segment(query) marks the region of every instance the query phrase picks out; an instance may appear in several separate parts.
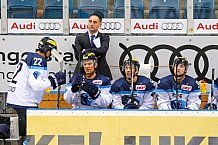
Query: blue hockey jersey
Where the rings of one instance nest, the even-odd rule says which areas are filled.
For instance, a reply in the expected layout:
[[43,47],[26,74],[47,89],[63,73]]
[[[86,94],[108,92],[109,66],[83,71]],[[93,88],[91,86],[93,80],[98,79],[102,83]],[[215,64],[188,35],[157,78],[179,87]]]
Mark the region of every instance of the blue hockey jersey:
[[[153,83],[149,79],[144,76],[137,75],[138,78],[137,81],[134,83],[133,88],[134,99],[140,107],[138,108],[141,109],[153,109],[154,107],[154,99],[152,95],[153,92],[155,87]],[[111,87],[111,91],[110,91],[113,97],[113,100],[112,107],[116,109],[123,109],[125,105],[131,101],[131,84],[126,81],[125,77],[122,77],[114,82]]]
[[81,92],[81,96],[79,96],[79,92],[72,93],[74,92],[71,91],[72,85],[72,80],[77,76],[72,77],[67,85],[66,90],[64,94],[64,98],[67,103],[72,104],[73,108],[79,108],[80,102],[81,104],[81,108],[106,108],[110,105],[112,101],[112,97],[109,91],[110,91],[111,84],[110,83],[110,79],[107,77],[97,73],[96,77],[93,79],[87,80],[85,81],[89,81],[95,84],[99,88],[100,92],[100,94],[97,99],[93,100],[89,95],[88,93],[82,90]]
[[173,78],[173,75],[170,75],[163,78],[159,81],[158,86],[156,91],[157,95],[157,101],[158,109],[162,109],[166,110],[173,109],[183,109],[188,109],[195,110],[199,109],[201,103],[200,96],[200,91],[199,86],[195,79],[187,75],[185,76],[184,80],[180,83],[179,83],[177,87],[178,89],[178,100],[176,100],[176,84]]

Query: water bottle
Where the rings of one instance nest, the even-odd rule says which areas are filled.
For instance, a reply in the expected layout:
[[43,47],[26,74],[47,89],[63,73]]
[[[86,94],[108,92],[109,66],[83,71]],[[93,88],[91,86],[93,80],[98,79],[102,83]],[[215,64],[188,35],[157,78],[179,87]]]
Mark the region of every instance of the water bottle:
[[205,94],[207,89],[206,86],[206,81],[204,80],[202,80],[200,84],[200,90],[202,94]]

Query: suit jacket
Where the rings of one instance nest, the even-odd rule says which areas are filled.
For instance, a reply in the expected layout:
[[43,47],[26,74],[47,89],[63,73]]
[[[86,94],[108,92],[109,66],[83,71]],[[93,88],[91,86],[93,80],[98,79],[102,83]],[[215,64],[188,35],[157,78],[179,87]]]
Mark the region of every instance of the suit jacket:
[[79,58],[84,48],[86,52],[91,52],[95,53],[95,54],[98,59],[98,65],[96,69],[97,72],[104,75],[108,77],[112,80],[112,77],[110,69],[106,60],[106,54],[109,48],[109,41],[110,39],[108,34],[106,34],[98,32],[97,36],[95,37],[97,38],[99,37],[100,39],[101,47],[98,48],[97,49],[95,45],[93,48],[90,48],[90,39],[88,33],[88,32],[80,34],[77,37],[76,35],[75,43],[76,49],[74,49],[74,53],[75,57],[78,62],[74,71],[74,73],[73,75],[79,74]]

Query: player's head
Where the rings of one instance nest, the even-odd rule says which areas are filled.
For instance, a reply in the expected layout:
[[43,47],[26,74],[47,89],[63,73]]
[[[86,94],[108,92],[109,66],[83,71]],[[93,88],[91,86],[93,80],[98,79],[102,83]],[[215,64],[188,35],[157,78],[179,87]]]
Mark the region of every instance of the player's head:
[[40,51],[40,52],[45,54],[45,57],[46,59],[50,57],[51,55],[51,51],[52,49],[56,49],[57,51],[57,45],[56,41],[55,41],[52,39],[48,37],[45,37],[41,39],[38,45],[38,49],[35,50],[39,51]]
[[189,63],[185,57],[177,57],[174,61],[173,66],[174,72],[174,76],[176,73],[176,69],[177,71],[177,76],[180,77],[181,77],[186,74],[189,66]]
[[88,20],[88,28],[91,34],[93,34],[97,32],[101,26],[102,22],[103,14],[101,12],[95,11],[95,12],[91,14]]
[[83,66],[85,74],[87,75],[85,76],[91,76],[95,73],[95,69],[97,66],[97,58],[93,52],[89,52],[84,54],[83,54],[82,58],[82,62],[81,62]]
[[137,75],[139,71],[140,65],[139,60],[138,62],[136,58],[132,58],[132,61],[130,61],[130,59],[125,60],[122,67],[122,71],[124,72],[125,76],[127,79],[131,79],[131,69],[129,68],[131,68],[130,64],[132,63],[132,70],[133,76]]

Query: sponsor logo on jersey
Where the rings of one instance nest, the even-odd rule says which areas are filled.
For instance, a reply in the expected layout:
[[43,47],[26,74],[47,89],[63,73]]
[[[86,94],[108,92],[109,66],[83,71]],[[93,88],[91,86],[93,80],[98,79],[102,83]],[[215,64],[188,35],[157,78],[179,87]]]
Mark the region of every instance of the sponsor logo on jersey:
[[181,88],[182,90],[191,91],[192,90],[192,86],[186,85],[182,85]]
[[136,85],[136,90],[145,90],[146,89],[146,85]]
[[102,85],[102,80],[93,80],[94,85],[95,84]]

